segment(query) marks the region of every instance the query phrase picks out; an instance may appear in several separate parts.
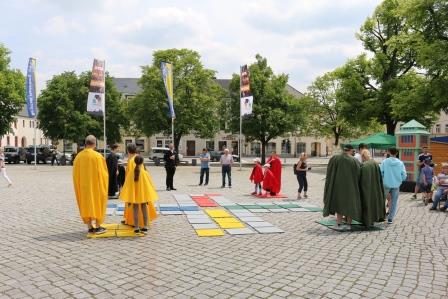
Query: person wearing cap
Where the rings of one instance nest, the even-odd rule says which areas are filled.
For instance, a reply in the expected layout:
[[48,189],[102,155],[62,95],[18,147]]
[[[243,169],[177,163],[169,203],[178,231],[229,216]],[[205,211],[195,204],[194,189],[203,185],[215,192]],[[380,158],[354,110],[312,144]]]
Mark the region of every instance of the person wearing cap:
[[108,168],[109,179],[108,196],[110,197],[114,197],[117,195],[118,189],[118,184],[117,180],[118,172],[118,155],[116,154],[118,150],[118,144],[114,144],[110,146],[111,153],[110,151],[110,153],[106,159],[107,168]]
[[398,153],[397,149],[393,147],[389,149],[390,157],[383,161],[380,167],[383,180],[384,189],[386,197],[390,192],[391,200],[389,210],[388,219],[388,223],[392,224],[398,209],[398,204],[399,188],[401,184],[407,177],[406,169],[402,161],[396,157]]
[[209,181],[209,169],[210,155],[207,148],[203,148],[202,152],[199,157],[199,158],[201,162],[200,168],[201,166],[200,173],[200,180],[199,185],[200,187],[203,183],[204,173],[205,175],[205,181],[204,186],[207,186]]
[[260,158],[253,159],[254,165],[252,172],[250,176],[250,181],[254,183],[255,185],[255,189],[252,195],[262,195],[262,189],[261,184],[263,180],[263,170],[261,164]]
[[347,228],[341,221],[345,215],[350,229],[352,220],[360,221],[362,216],[359,185],[360,171],[360,165],[358,161],[353,158],[354,151],[352,145],[348,144],[344,146],[343,153],[335,155],[329,161],[326,174],[326,179],[324,191],[324,203],[323,216],[336,215],[336,224],[335,229],[342,230]]
[[275,176],[271,170],[271,164],[267,163],[263,166],[264,170],[263,183],[263,188],[266,192],[265,196],[271,195],[271,196],[276,194],[275,191],[277,191],[279,184],[276,177]]

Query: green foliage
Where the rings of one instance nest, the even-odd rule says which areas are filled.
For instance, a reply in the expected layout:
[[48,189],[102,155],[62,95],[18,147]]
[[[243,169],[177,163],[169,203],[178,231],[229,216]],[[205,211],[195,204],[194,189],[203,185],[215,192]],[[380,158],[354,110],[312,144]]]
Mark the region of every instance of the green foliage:
[[[103,135],[103,122],[102,117],[94,116],[87,113],[86,109],[91,73],[86,71],[78,76],[73,72],[64,72],[63,74],[56,75],[48,82],[46,87],[42,92],[38,101],[39,112],[38,117],[40,127],[46,136],[54,140],[63,139],[70,140],[78,142],[84,139],[87,135],[92,134],[96,136],[100,139]],[[121,141],[120,128],[127,127],[127,118],[124,112],[124,107],[120,98],[120,94],[117,90],[110,77],[106,74],[106,137],[109,144]]]
[[25,78],[19,70],[13,70],[9,68],[10,59],[9,55],[10,51],[0,43],[0,137],[8,133],[11,127],[11,123],[15,121],[15,118],[25,102]]
[[171,136],[171,120],[168,112],[167,98],[160,68],[161,61],[171,62],[173,66],[173,74],[174,108],[176,116],[174,123],[175,138],[174,142],[177,149],[182,136],[191,133],[202,138],[212,138],[219,129],[219,107],[224,93],[221,87],[213,80],[215,72],[204,67],[200,60],[200,56],[197,52],[187,49],[168,49],[154,52],[152,65],[142,67],[142,76],[139,83],[143,91],[130,101],[129,106],[130,116],[134,127],[138,128],[144,135],[149,136],[158,133],[163,133]]
[[[249,66],[251,90],[254,98],[252,115],[244,117],[242,130],[247,140],[260,140],[262,147],[262,161],[265,161],[265,147],[269,141],[279,136],[295,131],[303,122],[303,109],[298,99],[287,92],[286,88],[288,80],[288,76],[284,74],[275,75],[272,69],[268,66],[266,58],[256,55],[256,62]],[[232,117],[231,122],[233,132],[239,132],[240,98],[239,90],[240,86],[240,76],[234,74],[230,85],[230,89],[232,101]]]

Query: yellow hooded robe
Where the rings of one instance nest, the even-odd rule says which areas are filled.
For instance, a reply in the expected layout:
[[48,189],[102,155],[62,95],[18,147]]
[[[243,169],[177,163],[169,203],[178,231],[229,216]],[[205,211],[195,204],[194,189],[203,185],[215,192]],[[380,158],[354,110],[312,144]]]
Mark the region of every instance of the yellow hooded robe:
[[[149,222],[150,221],[154,220],[157,216],[154,204],[158,197],[154,184],[150,175],[142,164],[138,182],[134,180],[134,172],[136,165],[134,161],[135,156],[128,160],[128,163],[126,169],[126,176],[125,183],[120,193],[120,199],[126,203],[124,215],[125,223],[129,225],[134,225],[133,216],[133,208],[129,206],[129,203],[134,204],[147,203],[148,215]],[[144,226],[141,210],[139,208],[139,226]]]
[[79,153],[74,160],[73,173],[73,183],[80,215],[84,223],[87,223],[94,219],[96,220],[98,226],[104,222],[108,196],[108,173],[106,163],[104,157],[92,149],[86,148]]

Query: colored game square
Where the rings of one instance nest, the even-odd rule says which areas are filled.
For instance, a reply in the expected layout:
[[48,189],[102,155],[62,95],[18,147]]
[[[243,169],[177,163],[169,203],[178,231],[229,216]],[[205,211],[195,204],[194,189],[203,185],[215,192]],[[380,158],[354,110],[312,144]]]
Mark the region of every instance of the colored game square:
[[180,211],[180,209],[177,205],[176,207],[161,207],[158,209],[162,212],[163,211]]
[[184,214],[188,216],[195,215],[201,215],[206,216],[206,215],[203,211],[197,210],[199,211],[184,211]]
[[320,212],[323,210],[319,207],[303,207],[306,209],[311,212]]
[[289,211],[288,209],[284,209],[279,207],[275,209],[269,209],[270,212],[276,213],[289,212]]
[[196,230],[195,230],[198,236],[202,237],[217,236],[222,236],[225,234],[223,230],[219,229],[198,229]]
[[225,222],[223,223],[218,223],[219,226],[224,229],[239,228],[243,228],[245,227],[243,223],[239,222]]
[[250,212],[259,213],[268,213],[272,212],[266,209],[260,208],[262,209],[249,209]]
[[226,217],[228,218],[214,218],[214,219],[218,224],[225,223],[240,223],[240,221],[236,218],[230,217]]
[[279,233],[283,233],[284,231],[276,227],[272,226],[270,227],[259,227],[254,229],[258,231],[258,232],[262,234]]
[[177,211],[161,211],[159,212],[163,215],[182,215],[183,213],[183,212],[179,210]]
[[273,227],[274,225],[268,222],[264,221],[260,222],[245,222],[249,225],[254,228],[263,227]]
[[238,205],[227,205],[229,206],[224,206],[226,209],[231,210],[246,210],[246,208]]
[[256,205],[242,205],[243,207],[250,210],[253,209],[263,209],[265,208],[259,205],[255,204]]
[[310,211],[304,208],[289,208],[290,211],[295,212],[310,212]]
[[117,230],[116,232],[116,236],[119,237],[142,237],[146,235],[142,233],[137,234],[132,230]]
[[241,217],[252,217],[256,216],[255,214],[247,210],[233,210],[231,211],[236,217],[240,218]]
[[208,223],[206,224],[192,224],[192,226],[195,230],[200,229],[217,229],[219,228],[217,224],[213,223]]
[[252,234],[256,234],[256,232],[248,228],[234,228],[232,229],[225,229],[225,231],[231,235],[243,235]]
[[114,214],[116,210],[115,208],[106,208],[106,215],[110,216],[114,215]]
[[107,206],[107,208],[112,208],[116,209],[117,208],[117,204],[113,203],[108,203]]
[[220,218],[231,217],[231,215],[226,211],[222,209],[214,209],[216,210],[209,209],[205,209],[205,211],[210,217],[215,218]]
[[300,208],[300,206],[296,204],[279,204],[280,207],[283,208],[287,209],[294,208]]
[[199,208],[196,206],[181,206],[180,209],[182,211],[199,211]]
[[116,235],[116,230],[112,229],[113,230],[109,230],[102,234],[87,234],[87,238],[94,238],[92,239],[101,238],[106,238],[115,237]]
[[132,230],[135,228],[132,226],[128,225],[120,223],[121,224],[118,224],[117,230]]
[[244,222],[263,222],[265,221],[261,218],[256,216],[251,216],[247,217],[239,217],[240,220]]
[[101,226],[106,229],[109,230],[114,230],[118,228],[118,224],[104,224],[104,222]]
[[196,219],[188,219],[189,223],[192,224],[209,224],[214,222],[210,219],[204,219],[198,218]]

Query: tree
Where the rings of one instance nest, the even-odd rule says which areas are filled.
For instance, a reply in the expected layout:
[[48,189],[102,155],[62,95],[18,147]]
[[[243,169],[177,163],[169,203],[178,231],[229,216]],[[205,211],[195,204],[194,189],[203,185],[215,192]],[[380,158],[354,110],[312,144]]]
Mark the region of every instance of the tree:
[[[244,117],[242,130],[247,139],[259,140],[261,144],[261,155],[262,163],[265,163],[266,150],[266,146],[270,140],[288,133],[295,131],[303,122],[303,110],[297,98],[288,93],[286,89],[288,78],[286,74],[275,75],[273,71],[268,65],[266,59],[257,54],[255,63],[249,66],[251,91],[254,97],[253,108],[253,112],[250,116]],[[232,119],[231,123],[233,132],[239,132],[240,98],[240,76],[234,73],[230,85],[230,89],[232,101]]]
[[365,134],[370,131],[379,130],[378,126],[374,123],[367,126],[350,124],[350,121],[346,119],[342,112],[344,102],[338,97],[341,81],[338,77],[336,72],[329,72],[315,79],[309,88],[305,99],[301,99],[301,103],[305,103],[307,119],[307,133],[317,136],[328,137],[334,137],[334,146],[338,146],[340,138],[350,138]]
[[[56,75],[48,82],[46,87],[42,92],[38,101],[39,112],[38,116],[39,122],[39,126],[46,136],[54,140],[63,139],[78,142],[84,140],[85,136],[92,134],[96,136],[100,139],[103,134],[103,122],[102,118],[88,114],[86,110],[91,73],[85,72],[78,76],[73,72],[66,72]],[[122,101],[121,103],[120,95],[110,77],[106,74],[106,127],[107,141],[111,144],[121,140],[120,128],[127,126],[127,118],[125,115]]]
[[25,97],[25,79],[22,73],[18,70],[10,69],[10,56],[9,58],[10,51],[0,43],[0,137],[6,134],[10,131],[11,125],[15,120],[15,117],[23,106]]
[[[426,109],[419,111],[407,111],[412,113],[404,115],[402,111],[395,111],[393,109],[407,104],[411,99],[416,100],[415,95],[424,94],[416,90],[422,88],[422,84],[408,84],[413,80],[420,83],[426,84],[415,72],[416,66],[416,53],[409,39],[400,38],[408,34],[409,29],[406,23],[406,17],[400,13],[399,0],[384,0],[376,9],[372,17],[367,18],[358,35],[364,46],[374,56],[370,59],[364,54],[349,61],[337,71],[341,81],[340,97],[345,103],[342,108],[343,115],[354,124],[365,124],[374,120],[386,125],[387,133],[393,135],[398,122],[415,116],[424,117],[425,112],[434,110],[433,98],[419,98],[418,102]],[[405,85],[409,92],[404,93],[399,91]]]
[[131,119],[135,126],[148,137],[157,133],[163,133],[171,136],[171,122],[168,111],[167,98],[161,72],[160,65],[162,61],[173,63],[173,74],[174,108],[176,116],[174,123],[174,145],[177,150],[182,136],[192,133],[202,138],[212,138],[219,128],[219,105],[224,93],[220,86],[213,81],[215,71],[204,68],[200,60],[200,56],[197,52],[187,49],[168,49],[154,52],[152,65],[142,67],[142,76],[139,82],[142,90],[129,104],[129,108],[132,112]]

